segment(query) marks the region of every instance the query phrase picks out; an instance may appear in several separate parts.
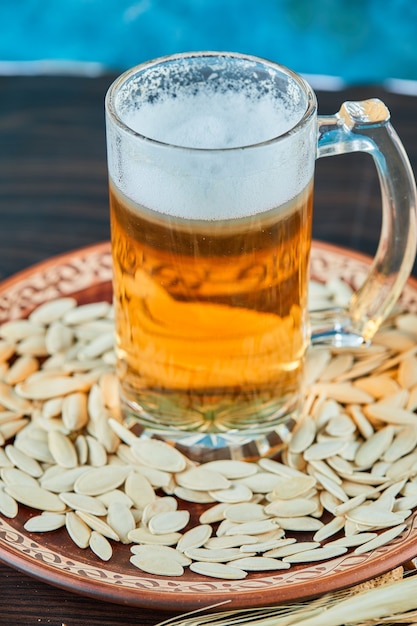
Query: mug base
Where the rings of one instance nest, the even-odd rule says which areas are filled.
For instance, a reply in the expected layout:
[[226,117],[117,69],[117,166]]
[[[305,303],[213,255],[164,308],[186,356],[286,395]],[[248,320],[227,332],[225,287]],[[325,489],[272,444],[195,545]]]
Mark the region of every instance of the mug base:
[[241,430],[236,429],[222,432],[214,432],[194,430],[183,430],[165,426],[163,424],[150,422],[148,415],[136,405],[126,401],[122,401],[122,408],[128,423],[133,424],[132,431],[142,438],[154,438],[162,440],[174,446],[193,462],[202,463],[222,459],[231,459],[251,461],[255,461],[261,458],[270,458],[278,456],[288,442],[299,415],[299,402],[294,403],[273,420],[257,428]]
[[278,456],[284,447],[295,421],[291,419],[291,423],[282,424],[270,433],[255,438],[236,434],[198,434],[188,433],[174,438],[168,434],[143,429],[141,437],[152,437],[161,439],[174,446],[193,462],[202,463],[222,459],[230,459],[250,461],[254,462],[261,458],[272,458]]

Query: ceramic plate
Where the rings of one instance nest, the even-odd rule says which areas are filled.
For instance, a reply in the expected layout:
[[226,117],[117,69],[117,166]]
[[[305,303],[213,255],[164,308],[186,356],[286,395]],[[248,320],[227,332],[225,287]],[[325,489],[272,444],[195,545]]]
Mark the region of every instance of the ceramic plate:
[[[277,573],[255,573],[240,581],[228,581],[206,578],[188,571],[180,579],[143,574],[129,563],[130,546],[114,545],[114,555],[108,563],[101,562],[91,551],[77,549],[63,529],[42,535],[27,532],[23,526],[31,511],[20,505],[18,516],[11,520],[0,516],[0,558],[4,563],[51,584],[73,592],[111,602],[146,608],[156,608],[182,612],[226,601],[225,608],[244,608],[301,599],[352,585],[381,574],[414,557],[417,553],[417,521],[414,514],[409,520],[406,530],[392,542],[368,554],[356,555],[349,553],[325,562],[298,565]],[[73,295],[82,303],[111,298],[111,260],[109,243],[103,243],[54,258],[30,268],[0,284],[0,321],[25,316],[41,302],[66,295]],[[369,268],[370,261],[367,257],[325,244],[315,242],[312,251],[311,272],[314,279],[326,281],[333,276],[339,276],[355,287],[360,285]],[[417,282],[411,279],[403,292],[402,303],[410,311],[417,311]],[[201,510],[200,506],[190,504],[192,517],[196,520]]]

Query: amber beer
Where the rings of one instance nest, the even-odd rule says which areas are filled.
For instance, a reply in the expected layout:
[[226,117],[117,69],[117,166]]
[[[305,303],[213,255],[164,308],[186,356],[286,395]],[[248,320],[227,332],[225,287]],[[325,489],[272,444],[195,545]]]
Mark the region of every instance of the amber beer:
[[[206,432],[214,448],[235,432],[244,439],[270,432],[297,409],[303,360],[308,341],[307,292],[316,132],[314,115],[310,115],[303,84],[299,86],[293,76],[250,58],[199,53],[143,65],[117,80],[107,99],[107,120],[115,313],[117,342],[118,370],[124,407],[150,432],[168,433],[173,440],[183,442],[191,431],[203,442]],[[303,122],[300,132],[293,132],[301,118]]]
[[286,205],[240,220],[222,220],[192,227],[186,220],[170,219],[131,202],[111,184],[111,218],[119,372],[127,402],[142,409],[161,428],[167,427],[215,432],[251,428],[260,432],[270,429],[270,423],[294,407],[300,385],[300,373],[307,340],[305,319],[311,227],[312,190],[310,185]]

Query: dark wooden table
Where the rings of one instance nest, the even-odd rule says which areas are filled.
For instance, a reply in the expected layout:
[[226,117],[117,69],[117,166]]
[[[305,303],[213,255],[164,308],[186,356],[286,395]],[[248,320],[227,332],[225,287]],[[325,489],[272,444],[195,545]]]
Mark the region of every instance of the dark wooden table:
[[[0,77],[0,280],[50,256],[109,239],[109,231],[104,116],[104,95],[114,76],[107,75],[97,78],[59,77]],[[371,254],[376,250],[380,227],[380,192],[371,157],[361,154],[352,154],[317,161],[314,230],[315,238]],[[1,590],[0,595],[0,624],[11,626],[118,626],[130,624],[150,626],[167,617],[166,613],[115,605],[73,594],[48,585],[0,563]],[[318,92],[319,112],[323,114],[335,113],[343,100],[358,100],[376,96],[384,100],[391,111],[393,124],[401,137],[415,170],[417,166],[417,98],[384,92],[380,87],[362,86],[339,92]]]

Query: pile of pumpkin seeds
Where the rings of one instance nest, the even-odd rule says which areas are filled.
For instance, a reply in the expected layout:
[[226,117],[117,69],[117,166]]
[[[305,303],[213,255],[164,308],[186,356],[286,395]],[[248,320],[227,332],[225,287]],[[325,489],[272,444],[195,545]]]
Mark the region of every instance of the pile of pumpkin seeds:
[[[125,422],[120,411],[113,345],[112,307],[106,302],[78,305],[74,298],[63,298],[42,304],[25,319],[6,322],[0,328],[0,514],[16,518],[21,504],[29,507],[24,528],[30,533],[46,533],[63,527],[79,549],[89,549],[102,561],[110,560],[118,542],[130,545],[132,565],[147,573],[180,577],[186,568],[205,576],[226,579],[241,579],[250,572],[289,569],[294,563],[306,563],[338,557],[349,550],[357,554],[373,550],[403,533],[417,500],[417,314],[398,313],[379,331],[371,347],[356,349],[311,347],[307,360],[304,410],[279,460],[264,458],[252,463],[236,459],[213,461],[198,465],[165,442],[137,437]],[[326,284],[311,283],[311,306],[345,303],[351,290],[337,279]],[[198,521],[190,519],[190,502],[203,505]]]

